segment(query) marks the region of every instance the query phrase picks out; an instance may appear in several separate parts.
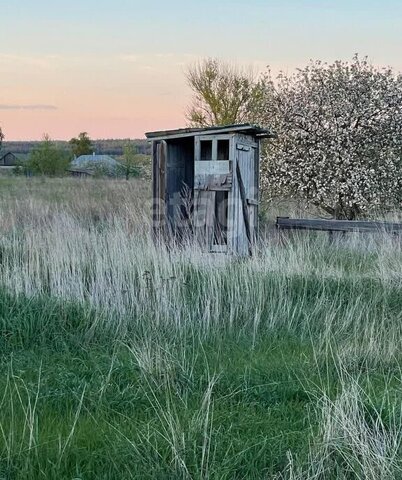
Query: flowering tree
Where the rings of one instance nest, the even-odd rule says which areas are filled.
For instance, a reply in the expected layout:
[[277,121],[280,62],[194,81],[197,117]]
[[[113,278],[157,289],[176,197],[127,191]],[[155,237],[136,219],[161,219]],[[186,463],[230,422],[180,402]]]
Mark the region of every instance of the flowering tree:
[[263,163],[262,185],[270,195],[283,194],[305,199],[336,218],[355,219],[371,209],[391,207],[401,203],[402,181],[402,76],[395,75],[390,68],[378,69],[356,55],[351,62],[338,61],[330,65],[319,62],[314,62],[290,76],[281,73],[275,83],[269,74],[264,78],[265,100],[260,106],[260,118],[277,132],[279,138],[267,146]]

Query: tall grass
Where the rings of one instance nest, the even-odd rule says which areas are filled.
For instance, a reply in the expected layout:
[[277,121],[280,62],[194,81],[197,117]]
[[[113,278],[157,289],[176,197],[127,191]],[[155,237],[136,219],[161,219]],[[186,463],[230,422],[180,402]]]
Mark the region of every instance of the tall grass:
[[202,254],[194,245],[169,250],[150,241],[149,191],[140,181],[6,179],[0,185],[0,287],[0,343],[3,349],[3,397],[0,418],[0,478],[122,478],[396,478],[401,475],[400,450],[400,360],[402,348],[402,242],[381,232],[367,237],[355,233],[332,244],[324,234],[294,234],[282,239],[273,234],[266,235],[252,259],[230,258]]

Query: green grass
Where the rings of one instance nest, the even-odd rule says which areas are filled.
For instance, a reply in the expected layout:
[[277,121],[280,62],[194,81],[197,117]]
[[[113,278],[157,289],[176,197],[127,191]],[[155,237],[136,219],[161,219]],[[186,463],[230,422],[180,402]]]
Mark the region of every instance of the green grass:
[[[132,339],[142,333],[134,332],[112,343],[107,338],[97,335],[88,337],[89,327],[96,317],[85,309],[44,299],[35,301],[4,294],[0,296],[2,325],[1,389],[3,396],[0,412],[0,422],[2,430],[0,472],[6,478],[187,478],[185,471],[193,478],[203,478],[201,469],[205,422],[207,422],[209,459],[204,466],[211,478],[263,478],[263,472],[270,473],[282,469],[286,463],[286,450],[306,454],[306,438],[311,434],[311,420],[307,417],[311,401],[300,383],[304,371],[315,368],[311,347],[293,338],[266,337],[253,347],[248,339],[235,337],[201,342],[190,335],[184,339],[169,339],[158,355],[168,355],[168,360],[144,373],[131,350]],[[211,377],[215,378],[212,393],[211,417],[207,420],[203,405]],[[169,356],[174,351],[175,357],[188,358],[188,363],[169,362]],[[158,350],[161,338],[145,339]]]
[[[1,345],[1,366],[0,389],[2,396],[0,411],[0,478],[71,478],[94,479],[104,478],[173,479],[181,478],[254,479],[270,478],[286,469],[289,451],[300,465],[307,465],[312,444],[319,428],[319,414],[316,403],[316,395],[336,398],[345,380],[330,355],[318,355],[313,343],[319,336],[318,327],[302,338],[300,324],[304,315],[316,315],[310,318],[312,324],[323,314],[314,308],[317,297],[324,306],[322,295],[340,307],[340,318],[348,300],[359,297],[363,300],[378,299],[372,315],[381,313],[392,316],[400,311],[400,291],[393,289],[373,296],[374,283],[322,282],[296,278],[285,281],[288,299],[301,317],[293,323],[293,331],[263,329],[256,342],[244,329],[245,319],[240,319],[231,330],[223,328],[227,321],[223,310],[221,335],[201,335],[193,330],[170,332],[170,337],[139,325],[111,338],[104,327],[105,323],[92,308],[44,297],[35,299],[0,293]],[[387,374],[378,366],[360,374],[359,383],[368,393],[367,404],[375,413],[386,389],[394,391],[393,402],[382,414],[385,418],[397,404],[402,387],[398,370],[393,373],[387,367]],[[284,285],[275,277],[266,277],[266,290],[274,293],[265,306],[271,309],[276,290]],[[189,288],[187,299],[193,298],[195,291]]]
[[284,243],[271,236],[252,259],[217,260],[190,246],[181,250],[156,248],[149,239],[148,208],[143,205],[147,190],[137,182],[65,179],[0,179],[0,479],[101,479],[266,480],[387,479],[402,478],[402,353],[402,246],[393,237],[352,237],[331,245],[323,235],[292,235]]

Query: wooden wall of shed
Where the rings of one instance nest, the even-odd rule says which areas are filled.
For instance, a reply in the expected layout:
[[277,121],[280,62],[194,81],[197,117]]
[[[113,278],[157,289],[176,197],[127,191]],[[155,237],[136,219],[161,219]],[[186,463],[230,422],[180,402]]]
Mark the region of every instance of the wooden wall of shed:
[[194,137],[180,139],[153,141],[153,194],[155,203],[153,215],[154,232],[158,234],[163,233],[165,236],[168,232],[174,236],[181,236],[183,228],[183,217],[184,219],[189,211],[182,198],[185,193],[188,197],[185,202],[191,203],[193,197],[194,177]]
[[255,163],[254,182],[256,190],[256,196],[255,194],[257,204],[255,209],[256,215],[256,220],[254,228],[254,242],[256,242],[259,236],[260,227],[259,222],[260,205],[261,201],[260,182],[260,160],[261,144],[259,140],[256,147],[254,151],[255,157]]
[[156,240],[159,240],[160,238],[165,236],[166,224],[165,188],[166,166],[165,167],[167,150],[166,141],[154,141],[152,145],[152,155],[153,173],[152,177],[153,191],[153,233]]
[[[154,232],[168,240],[172,236],[176,238],[181,238],[186,227],[182,220],[190,211],[179,201],[187,185],[188,205],[194,200],[194,172],[197,141],[199,145],[200,138],[196,136],[177,139],[157,140],[153,142],[153,188],[155,203],[153,220],[154,224]],[[240,255],[249,255],[257,235],[258,224],[259,152],[259,141],[254,136],[239,134],[233,134],[229,136],[230,142],[229,162],[232,181],[232,186],[228,191],[229,199],[227,252]],[[204,214],[214,214],[213,204],[210,212]],[[212,160],[217,164],[222,162]],[[239,165],[240,172],[236,172]]]
[[176,140],[171,140],[167,141],[166,187],[166,196],[165,196],[167,212],[167,218],[171,229],[175,236],[181,236],[187,227],[183,220],[188,221],[189,211],[189,206],[193,199],[194,177],[194,139],[193,137]]
[[[258,144],[253,137],[244,135],[234,135],[231,147],[231,158],[233,158],[233,184],[231,194],[231,211],[229,215],[229,249],[234,253],[241,255],[248,255],[251,251],[252,245],[255,241],[258,227],[258,213],[256,205],[248,205],[246,201],[257,203],[258,199],[257,191],[258,187],[258,162],[256,162],[256,149],[258,152]],[[242,198],[242,194],[237,173],[238,165],[239,167],[246,198],[244,203]],[[249,222],[249,232],[246,226],[245,215],[247,215]],[[250,150],[242,150],[237,147],[242,145]]]

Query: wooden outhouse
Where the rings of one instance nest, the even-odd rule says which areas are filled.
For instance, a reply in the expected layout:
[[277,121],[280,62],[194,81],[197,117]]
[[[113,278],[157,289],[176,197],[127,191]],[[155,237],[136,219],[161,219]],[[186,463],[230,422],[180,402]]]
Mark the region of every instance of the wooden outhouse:
[[219,127],[193,128],[145,133],[147,138],[152,142],[153,182],[154,209],[153,214],[153,227],[155,236],[180,239],[192,236],[196,238],[206,252],[231,253],[241,255],[250,255],[256,238],[258,225],[259,171],[260,140],[273,136],[270,132],[257,126],[249,124],[242,124]]

